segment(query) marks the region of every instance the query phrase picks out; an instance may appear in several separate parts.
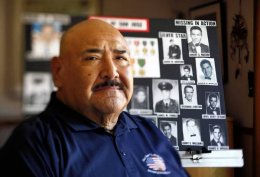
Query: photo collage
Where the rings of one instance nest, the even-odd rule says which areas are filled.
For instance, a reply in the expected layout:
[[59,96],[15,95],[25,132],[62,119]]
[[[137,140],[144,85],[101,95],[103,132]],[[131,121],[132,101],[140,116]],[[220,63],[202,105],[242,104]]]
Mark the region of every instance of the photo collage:
[[[215,21],[188,20],[172,19],[142,19],[116,18],[111,17],[103,19],[117,27],[122,32],[129,47],[133,66],[134,85],[132,98],[125,111],[135,115],[139,115],[152,121],[162,132],[168,139],[174,148],[181,151],[190,150],[200,150],[205,148],[208,150],[217,150],[228,149],[226,118],[220,62],[218,51],[217,38],[216,30],[217,26]],[[27,48],[25,55],[24,94],[23,98],[24,102],[23,106],[25,114],[34,114],[43,110],[49,100],[50,93],[55,90],[50,73],[49,63],[50,57],[57,54],[59,50],[58,41],[63,33],[64,27],[86,17],[72,18],[56,16],[52,17],[44,16],[44,18],[40,18],[27,22],[26,30]],[[120,24],[126,25],[120,28]],[[103,17],[93,17],[102,19]]]

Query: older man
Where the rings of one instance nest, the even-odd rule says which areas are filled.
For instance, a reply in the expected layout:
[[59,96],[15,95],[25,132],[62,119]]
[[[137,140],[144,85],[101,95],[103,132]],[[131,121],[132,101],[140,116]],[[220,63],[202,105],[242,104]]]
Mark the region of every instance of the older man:
[[175,176],[186,176],[185,170],[181,166],[179,157],[163,134],[155,126],[152,122],[138,116],[132,116],[122,111],[131,99],[133,88],[133,78],[131,72],[130,58],[128,46],[120,32],[110,25],[99,20],[86,20],[72,27],[63,36],[61,42],[60,56],[53,58],[51,65],[54,82],[59,91],[52,94],[51,101],[44,112],[22,123],[14,132],[1,151],[0,158],[1,176],[29,176],[47,177],[55,176],[70,177],[100,177],[104,176],[109,177],[135,177],[160,175]]

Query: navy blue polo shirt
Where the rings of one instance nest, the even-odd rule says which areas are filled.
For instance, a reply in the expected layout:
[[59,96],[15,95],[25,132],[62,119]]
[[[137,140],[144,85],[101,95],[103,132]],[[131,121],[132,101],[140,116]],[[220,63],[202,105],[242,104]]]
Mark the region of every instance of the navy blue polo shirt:
[[157,177],[161,176],[168,177],[186,177],[187,175],[180,162],[179,156],[169,142],[157,127],[150,121],[138,116],[132,116],[125,112],[122,112],[116,125],[113,134],[108,132],[103,128],[68,107],[62,103],[52,94],[51,100],[45,111],[39,115],[27,120],[17,127],[5,145],[1,150],[0,157],[0,176],[11,176],[28,177],[32,176],[43,177]]

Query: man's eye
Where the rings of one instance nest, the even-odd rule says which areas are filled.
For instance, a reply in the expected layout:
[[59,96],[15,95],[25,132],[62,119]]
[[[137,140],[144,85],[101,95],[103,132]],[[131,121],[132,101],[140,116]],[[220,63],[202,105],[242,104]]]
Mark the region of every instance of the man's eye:
[[99,58],[96,56],[88,56],[81,58],[86,61],[98,60],[97,59]]
[[122,66],[127,66],[129,63],[129,59],[127,57],[123,56],[116,56],[115,58],[118,64]]
[[123,56],[117,56],[116,59],[119,60],[126,60],[127,62],[127,58]]

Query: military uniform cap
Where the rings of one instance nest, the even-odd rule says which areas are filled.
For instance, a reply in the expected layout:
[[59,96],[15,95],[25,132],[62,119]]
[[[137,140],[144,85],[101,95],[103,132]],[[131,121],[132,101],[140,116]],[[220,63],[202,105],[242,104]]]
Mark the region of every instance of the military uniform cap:
[[171,90],[173,87],[171,83],[167,82],[162,82],[158,84],[158,88],[161,90]]

